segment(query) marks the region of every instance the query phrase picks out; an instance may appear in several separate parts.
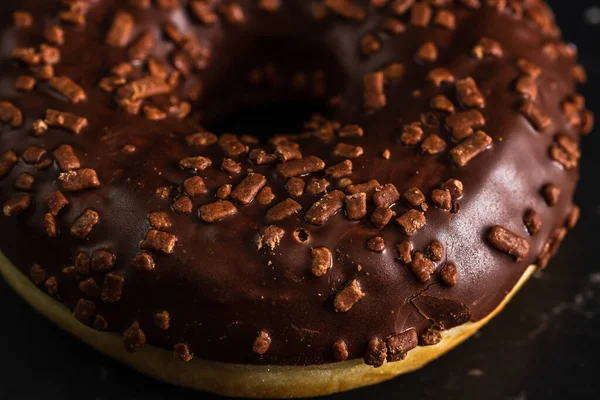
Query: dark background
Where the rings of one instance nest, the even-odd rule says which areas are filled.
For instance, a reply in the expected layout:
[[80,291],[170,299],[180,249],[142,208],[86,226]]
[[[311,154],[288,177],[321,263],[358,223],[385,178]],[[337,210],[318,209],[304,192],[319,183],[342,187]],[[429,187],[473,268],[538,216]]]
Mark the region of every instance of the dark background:
[[[517,295],[504,311],[474,337],[447,355],[419,371],[376,386],[329,397],[336,400],[396,398],[417,399],[503,399],[520,400],[582,398],[600,398],[600,268],[596,255],[600,250],[600,197],[598,188],[600,167],[600,131],[585,139],[583,146],[582,181],[575,200],[582,207],[582,218],[577,228],[569,234],[561,250],[546,270],[538,272]],[[36,313],[0,279],[0,399],[153,400],[158,399],[219,398],[178,388],[152,380],[80,343]],[[550,0],[567,40],[577,43],[583,63],[591,80],[583,91],[590,108],[600,117],[600,5],[600,0]]]

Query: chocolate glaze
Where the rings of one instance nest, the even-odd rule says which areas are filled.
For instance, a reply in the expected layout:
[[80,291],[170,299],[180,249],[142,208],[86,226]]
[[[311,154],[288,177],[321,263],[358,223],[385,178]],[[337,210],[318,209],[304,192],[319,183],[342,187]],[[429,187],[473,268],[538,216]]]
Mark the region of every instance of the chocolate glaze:
[[[338,339],[346,341],[350,359],[363,356],[369,340],[414,328],[423,333],[437,317],[449,328],[448,312],[477,321],[493,311],[540,252],[548,236],[568,218],[578,174],[577,169],[566,170],[547,155],[557,132],[579,141],[579,133],[568,125],[559,105],[564,98],[575,93],[575,85],[568,73],[574,62],[563,58],[552,60],[541,49],[548,39],[534,23],[489,9],[469,10],[459,5],[449,5],[456,16],[456,30],[412,27],[404,34],[384,38],[382,50],[365,60],[356,49],[360,36],[374,31],[391,12],[386,8],[377,11],[365,1],[358,1],[368,11],[365,22],[346,21],[335,15],[316,23],[309,12],[311,1],[286,0],[275,14],[258,11],[255,1],[240,0],[247,21],[240,26],[219,22],[209,27],[198,24],[185,8],[171,12],[156,9],[140,10],[118,0],[93,0],[85,27],[66,27],[66,40],[55,75],[67,75],[86,89],[87,101],[73,106],[40,81],[31,93],[17,92],[13,80],[28,69],[9,58],[15,46],[38,46],[43,28],[62,9],[59,0],[4,1],[0,6],[1,26],[0,99],[12,102],[24,112],[24,125],[19,129],[1,125],[0,152],[14,150],[18,155],[31,144],[51,149],[66,143],[73,146],[83,166],[97,170],[101,185],[98,189],[68,194],[70,205],[56,217],[60,235],[50,240],[43,229],[44,199],[57,188],[58,165],[39,171],[21,160],[0,183],[1,203],[21,193],[12,186],[17,175],[27,170],[35,176],[32,207],[18,217],[1,217],[0,249],[26,275],[35,263],[59,281],[58,299],[72,309],[81,296],[76,280],[60,273],[65,266],[72,265],[78,252],[106,249],[116,254],[116,270],[126,278],[122,298],[114,305],[96,300],[97,312],[106,318],[110,331],[122,333],[137,319],[149,344],[171,350],[178,343],[187,343],[196,358],[234,363],[300,365],[334,362],[332,346]],[[330,114],[332,120],[361,125],[366,136],[342,141],[364,147],[364,155],[353,160],[352,182],[359,183],[372,179],[395,185],[400,192],[417,185],[427,196],[449,177],[461,180],[466,188],[457,214],[429,207],[426,226],[410,238],[415,249],[423,252],[431,240],[438,239],[447,251],[438,271],[446,260],[456,265],[460,276],[455,287],[445,286],[435,274],[427,285],[419,282],[408,268],[396,260],[395,245],[405,238],[393,223],[378,231],[367,220],[349,222],[341,211],[320,228],[304,222],[304,214],[320,196],[305,195],[297,199],[304,211],[277,224],[287,232],[275,252],[257,250],[256,235],[268,207],[253,203],[239,207],[236,216],[208,225],[198,219],[197,207],[210,202],[220,184],[236,184],[245,177],[245,172],[231,178],[217,167],[225,154],[215,145],[200,150],[187,147],[183,137],[249,103],[310,100],[304,95],[289,94],[289,89],[250,89],[245,78],[249,69],[269,61],[284,71],[324,69],[328,95],[343,94],[343,106]],[[152,121],[118,111],[112,95],[97,89],[97,83],[117,62],[126,61],[126,51],[104,45],[105,34],[117,9],[128,9],[137,20],[136,33],[148,30],[157,36],[154,56],[164,60],[173,46],[160,35],[165,20],[211,44],[212,54],[207,70],[193,73],[203,82],[203,93],[189,119]],[[426,73],[435,66],[447,66],[459,79],[472,75],[486,98],[484,131],[494,139],[492,147],[461,168],[453,167],[446,155],[432,157],[397,142],[402,124],[418,121],[430,98],[441,91],[453,99],[452,88],[441,90],[425,84]],[[155,255],[156,269],[147,273],[129,266],[149,228],[148,212],[170,208],[171,202],[153,195],[160,186],[181,184],[190,173],[177,167],[180,158],[197,155],[213,158],[213,167],[199,173],[204,178],[210,193],[195,199],[192,215],[170,214],[177,241],[173,255]],[[519,74],[515,61],[522,56],[541,66],[538,103],[552,117],[553,127],[545,133],[537,132],[519,112],[513,83]],[[407,68],[404,78],[387,89],[387,107],[367,114],[362,110],[362,77],[392,62],[403,62]],[[78,136],[54,127],[38,138],[30,134],[32,124],[49,107],[87,117],[90,125]],[[528,239],[531,249],[527,258],[518,262],[488,245],[485,238],[490,226],[500,225]],[[366,296],[347,313],[335,313],[332,305],[335,294],[355,277]],[[101,220],[86,240],[77,240],[67,233],[73,221],[89,207],[98,211]],[[310,248],[325,246],[333,251],[333,268],[320,279],[310,275]],[[477,60],[469,52],[481,36],[493,37],[503,44],[504,58]],[[288,197],[284,181],[272,166],[255,166],[243,155],[242,165],[266,176],[278,202]],[[317,155],[330,166],[342,160],[330,154],[332,146],[317,139],[299,140],[304,155]],[[439,59],[431,65],[420,65],[412,60],[417,48],[428,39],[439,45]],[[536,236],[528,237],[521,217],[528,207],[537,210],[545,224]],[[33,12],[34,27],[15,31],[9,19],[13,9]],[[563,189],[558,205],[549,208],[538,191],[548,181]],[[252,351],[253,341],[262,329],[273,339],[267,354],[259,356]],[[377,234],[387,241],[384,253],[368,252],[366,242]],[[165,310],[170,313],[170,329],[162,330],[153,324],[153,314]],[[298,244],[291,233],[301,227],[311,236],[306,244]],[[120,151],[128,143],[138,148],[132,155]],[[384,149],[392,151],[390,161],[380,156]],[[401,201],[394,208],[399,215],[406,208]]]

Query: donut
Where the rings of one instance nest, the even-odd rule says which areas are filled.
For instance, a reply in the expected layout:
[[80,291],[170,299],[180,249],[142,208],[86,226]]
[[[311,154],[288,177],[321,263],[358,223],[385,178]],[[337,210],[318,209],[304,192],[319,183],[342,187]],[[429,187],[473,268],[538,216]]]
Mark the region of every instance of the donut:
[[271,398],[321,395],[373,384],[421,367],[470,337],[498,312],[536,269],[544,268],[580,215],[572,200],[578,179],[581,136],[591,132],[594,118],[576,87],[587,79],[574,46],[563,42],[551,10],[543,0],[20,0],[1,3],[0,120],[0,271],[7,282],[38,311],[82,341],[148,375],[178,385],[233,396]]

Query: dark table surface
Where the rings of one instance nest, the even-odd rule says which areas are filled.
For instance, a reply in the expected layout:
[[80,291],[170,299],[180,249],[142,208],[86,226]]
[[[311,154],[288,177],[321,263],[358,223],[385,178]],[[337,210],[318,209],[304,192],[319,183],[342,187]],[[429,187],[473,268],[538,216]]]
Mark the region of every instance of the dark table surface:
[[[578,226],[567,238],[560,253],[554,258],[546,270],[538,272],[502,313],[471,339],[450,353],[419,371],[370,388],[366,388],[330,397],[337,400],[394,398],[421,399],[511,399],[518,400],[584,398],[600,398],[600,266],[596,256],[600,251],[600,202],[598,174],[600,170],[600,131],[586,138],[583,146],[582,177],[576,200],[582,209],[582,217]],[[178,388],[152,380],[80,343],[36,313],[0,279],[0,306],[2,311],[0,341],[0,399],[53,399],[108,400],[213,398],[217,397]],[[596,51],[600,37],[600,0],[551,0],[566,39],[577,44],[591,81],[584,90],[590,108],[600,115],[600,52]]]

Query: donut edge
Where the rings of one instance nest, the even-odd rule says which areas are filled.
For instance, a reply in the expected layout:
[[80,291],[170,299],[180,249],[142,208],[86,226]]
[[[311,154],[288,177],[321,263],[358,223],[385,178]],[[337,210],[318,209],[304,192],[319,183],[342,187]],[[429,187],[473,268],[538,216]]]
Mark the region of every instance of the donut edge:
[[114,333],[97,331],[79,322],[65,306],[51,298],[37,287],[10,262],[0,250],[0,274],[12,289],[39,313],[78,339],[106,355],[132,367],[138,371],[161,381],[184,387],[232,397],[267,398],[296,398],[327,395],[372,385],[391,379],[399,375],[417,370],[449,351],[470,337],[501,311],[535,271],[537,267],[533,265],[528,266],[517,283],[504,299],[490,314],[480,321],[467,323],[442,332],[442,342],[432,346],[419,346],[411,351],[403,361],[385,364],[379,368],[369,366],[359,359],[330,364],[309,366],[272,366],[228,364],[197,359],[186,362],[176,359],[171,351],[147,345],[133,354],[125,351],[122,338]]

